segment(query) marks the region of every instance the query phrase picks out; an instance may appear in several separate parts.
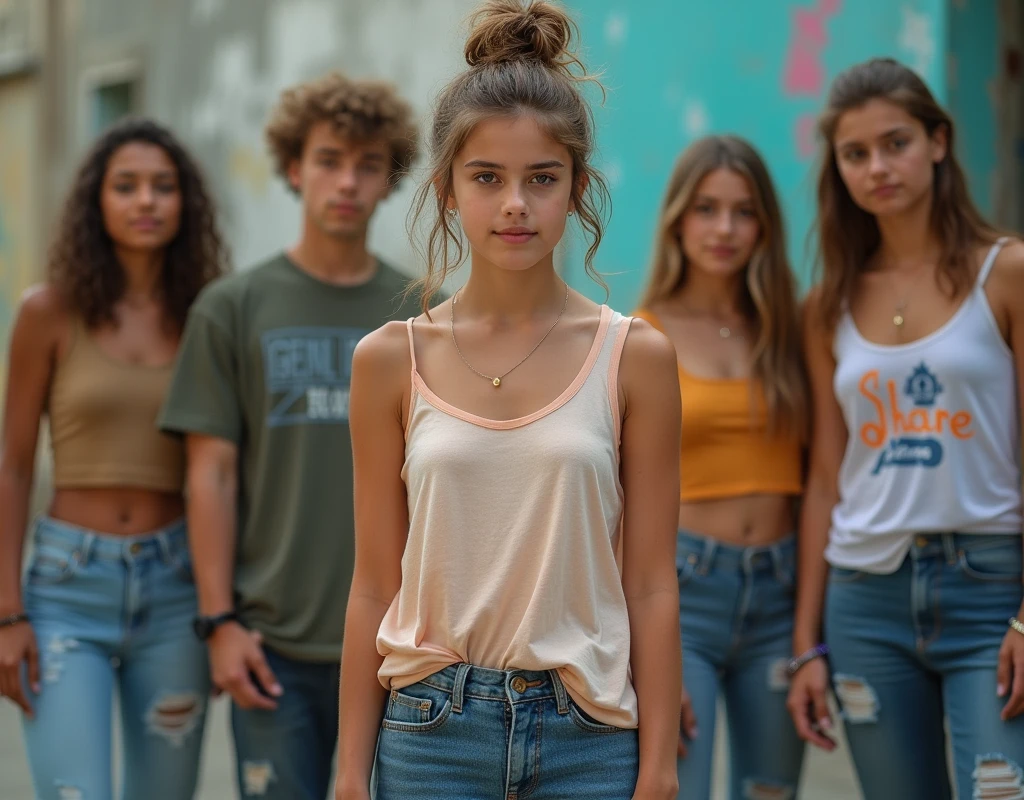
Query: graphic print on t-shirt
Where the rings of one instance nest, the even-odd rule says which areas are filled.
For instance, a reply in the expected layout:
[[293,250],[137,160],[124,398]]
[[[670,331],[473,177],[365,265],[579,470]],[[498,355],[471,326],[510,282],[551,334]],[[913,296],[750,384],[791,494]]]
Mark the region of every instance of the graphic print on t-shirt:
[[353,351],[362,337],[369,333],[369,329],[332,327],[290,327],[269,330],[261,336],[266,387],[269,399],[266,425],[273,427],[309,424],[337,424],[348,421],[349,392]]
[[883,468],[920,466],[927,468],[937,467],[944,458],[944,444],[973,437],[973,416],[966,410],[951,411],[941,407],[939,400],[944,388],[937,375],[922,361],[904,381],[901,394],[909,398],[912,408],[908,410],[901,409],[897,381],[888,378],[882,386],[878,370],[869,370],[859,380],[859,392],[875,408],[876,420],[863,423],[858,436],[864,445],[879,452],[872,474],[877,475]]

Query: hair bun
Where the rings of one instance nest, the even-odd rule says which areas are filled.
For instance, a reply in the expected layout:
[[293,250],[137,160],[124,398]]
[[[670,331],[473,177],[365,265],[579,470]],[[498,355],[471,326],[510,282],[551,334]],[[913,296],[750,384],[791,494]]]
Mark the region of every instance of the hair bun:
[[465,58],[470,67],[510,62],[518,60],[536,61],[549,68],[568,71],[570,64],[580,64],[570,49],[575,27],[570,17],[553,3],[542,0],[528,0],[525,5],[519,0],[489,0],[471,17],[471,31],[465,47]]

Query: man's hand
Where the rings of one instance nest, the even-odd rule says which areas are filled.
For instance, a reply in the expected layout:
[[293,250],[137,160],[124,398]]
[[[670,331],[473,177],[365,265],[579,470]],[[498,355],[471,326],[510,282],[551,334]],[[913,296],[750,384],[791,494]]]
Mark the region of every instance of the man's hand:
[[267,662],[261,646],[262,638],[258,632],[251,631],[236,622],[226,622],[218,627],[208,641],[208,646],[212,680],[217,688],[228,693],[240,708],[272,710],[278,706],[273,698],[281,697],[283,691]]

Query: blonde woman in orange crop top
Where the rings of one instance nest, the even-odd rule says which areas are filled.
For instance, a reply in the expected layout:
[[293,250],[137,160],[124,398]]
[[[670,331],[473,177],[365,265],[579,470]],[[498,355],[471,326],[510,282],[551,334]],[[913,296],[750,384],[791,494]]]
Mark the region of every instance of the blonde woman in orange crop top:
[[569,17],[554,3],[492,0],[475,16],[465,54],[469,67],[442,92],[434,114],[430,172],[419,197],[434,223],[424,294],[428,298],[457,263],[447,245],[465,241],[471,267],[467,283],[451,298],[405,324],[390,323],[362,340],[354,353],[350,407],[355,473],[356,556],[342,657],[337,799],[369,800],[371,770],[376,778],[375,799],[532,797],[536,800],[670,800],[676,796],[677,705],[681,692],[674,548],[679,410],[672,346],[661,334],[571,290],[554,269],[553,253],[567,226],[578,222],[596,247],[604,223],[597,210],[603,183],[589,162],[594,142],[590,114],[578,87]]
[[[22,709],[28,760],[37,799],[112,797],[113,693],[118,692],[124,755],[121,796],[128,800],[188,800],[195,791],[209,683],[205,649],[191,633],[196,606],[183,513],[184,456],[181,443],[160,433],[155,425],[188,309],[201,288],[222,271],[226,256],[214,226],[214,210],[197,165],[169,131],[146,119],[119,122],[95,142],[71,186],[49,260],[47,282],[26,292],[11,332],[0,454],[0,693]],[[23,582],[20,574],[39,430],[46,416],[53,448],[53,495],[46,514],[33,525],[31,558]]]
[[713,136],[695,142],[682,154],[671,176],[659,220],[652,273],[638,314],[666,334],[675,345],[683,416],[677,564],[686,688],[692,700],[692,714],[684,707],[681,722],[688,752],[679,761],[680,798],[706,800],[710,797],[717,697],[724,695],[730,739],[730,799],[759,795],[794,796],[799,779],[804,749],[786,712],[787,671],[793,615],[794,543],[794,506],[802,486],[803,429],[807,400],[799,347],[798,316],[778,202],[765,164],[749,143],[733,136]]

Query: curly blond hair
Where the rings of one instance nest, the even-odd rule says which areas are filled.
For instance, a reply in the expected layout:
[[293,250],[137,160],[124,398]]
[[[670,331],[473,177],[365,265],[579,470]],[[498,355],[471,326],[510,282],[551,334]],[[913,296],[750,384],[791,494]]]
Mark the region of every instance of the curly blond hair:
[[411,106],[400,97],[392,84],[374,80],[352,80],[337,72],[332,72],[321,77],[285,90],[271,114],[265,129],[265,137],[277,172],[292,189],[287,174],[290,164],[301,157],[310,130],[316,123],[330,121],[339,135],[359,141],[382,138],[388,141],[392,158],[388,181],[392,188],[397,186],[418,154],[417,133]]

